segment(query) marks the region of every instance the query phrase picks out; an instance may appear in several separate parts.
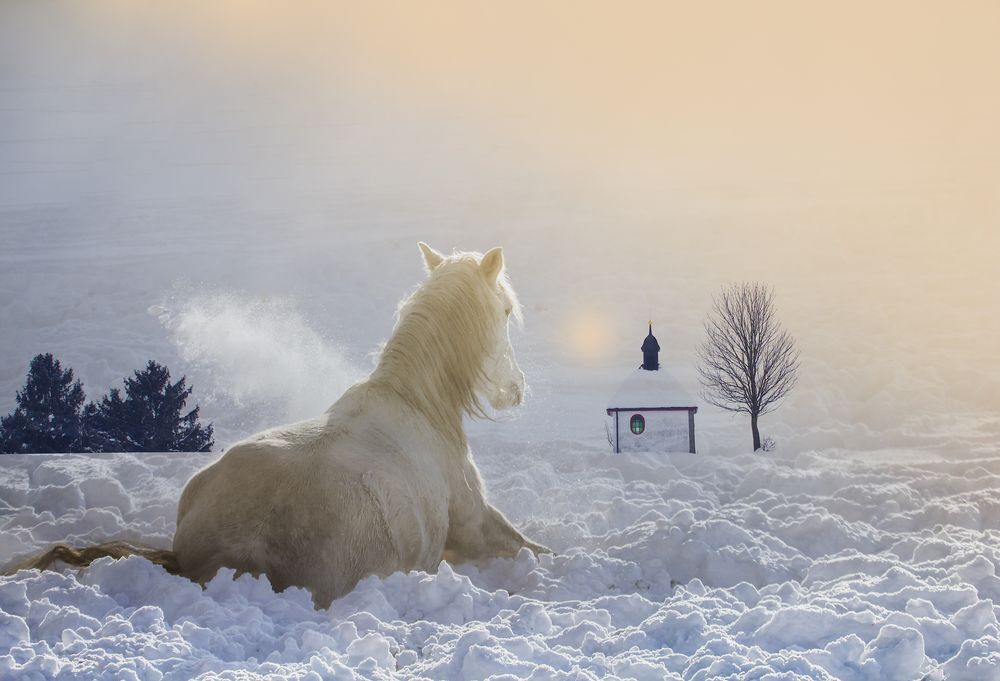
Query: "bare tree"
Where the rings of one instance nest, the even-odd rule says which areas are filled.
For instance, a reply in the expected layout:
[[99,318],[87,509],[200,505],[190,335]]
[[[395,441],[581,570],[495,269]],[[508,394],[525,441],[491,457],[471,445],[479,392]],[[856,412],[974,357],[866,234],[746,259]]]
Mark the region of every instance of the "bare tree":
[[754,451],[762,449],[757,418],[773,409],[795,384],[799,357],[793,338],[782,328],[775,315],[772,290],[759,283],[741,283],[725,287],[713,299],[713,309],[705,323],[706,338],[699,351],[700,361],[699,371],[705,398],[709,403],[728,411],[749,414],[751,422]]

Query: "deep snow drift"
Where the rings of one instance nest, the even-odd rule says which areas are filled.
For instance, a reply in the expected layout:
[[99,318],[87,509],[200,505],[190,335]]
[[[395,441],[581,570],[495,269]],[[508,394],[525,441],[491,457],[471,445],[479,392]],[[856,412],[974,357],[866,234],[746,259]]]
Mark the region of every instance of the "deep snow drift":
[[[424,678],[857,679],[1000,679],[999,577],[1000,456],[954,462],[912,451],[873,454],[867,461],[836,453],[731,457],[681,454],[618,456],[566,442],[537,446],[497,445],[476,451],[493,499],[519,526],[559,552],[537,560],[529,554],[480,566],[443,566],[436,575],[415,573],[368,579],[326,611],[315,611],[305,591],[274,594],[265,581],[222,573],[204,590],[141,559],[103,560],[82,575],[28,572],[0,580],[0,649],[0,678],[220,678]],[[1,554],[17,554],[64,538],[85,541],[127,531],[165,543],[172,533],[176,497],[186,476],[216,455],[6,456],[0,474]]]

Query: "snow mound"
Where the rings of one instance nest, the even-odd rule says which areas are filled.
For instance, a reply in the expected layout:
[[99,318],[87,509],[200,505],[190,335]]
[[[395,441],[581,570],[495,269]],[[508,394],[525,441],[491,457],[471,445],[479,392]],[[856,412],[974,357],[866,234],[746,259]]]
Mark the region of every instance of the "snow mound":
[[607,408],[637,409],[663,407],[696,407],[698,403],[681,385],[673,375],[665,368],[653,371],[639,368],[628,373],[625,379],[608,401]]
[[[327,610],[316,611],[302,589],[275,594],[266,580],[221,572],[204,590],[139,558],[99,561],[83,573],[28,572],[0,579],[0,678],[233,679],[417,678],[436,679],[849,679],[1000,679],[999,608],[1000,457],[950,461],[910,452],[882,453],[865,461],[832,452],[771,457],[686,455],[618,457],[574,444],[516,445],[494,443],[476,454],[494,500],[522,529],[559,552],[537,558],[529,553],[480,565],[442,565],[436,574],[412,573],[368,578]],[[168,546],[177,496],[187,478],[216,455],[96,455],[92,456],[4,456],[0,470],[0,559],[13,558],[57,540],[88,541],[130,535]]]

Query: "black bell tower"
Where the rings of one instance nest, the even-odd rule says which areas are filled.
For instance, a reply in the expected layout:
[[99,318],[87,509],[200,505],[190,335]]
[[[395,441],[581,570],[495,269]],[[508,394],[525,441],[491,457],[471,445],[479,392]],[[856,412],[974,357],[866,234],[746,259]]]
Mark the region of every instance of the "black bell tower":
[[644,341],[641,347],[643,354],[643,361],[641,368],[645,370],[659,370],[658,354],[660,349],[657,339],[653,335],[650,321],[649,328],[649,332]]

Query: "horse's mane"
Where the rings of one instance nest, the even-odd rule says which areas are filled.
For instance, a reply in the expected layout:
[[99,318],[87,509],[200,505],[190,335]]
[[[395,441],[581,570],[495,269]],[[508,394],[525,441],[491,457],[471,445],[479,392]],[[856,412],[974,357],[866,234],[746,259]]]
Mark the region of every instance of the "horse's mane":
[[[455,254],[445,259],[414,292],[399,304],[394,332],[381,351],[377,366],[369,379],[373,383],[386,385],[427,417],[435,428],[456,444],[464,447],[465,438],[461,422],[463,413],[482,418],[489,418],[477,393],[486,380],[484,365],[495,343],[492,294],[479,271],[482,254],[473,252]],[[496,283],[517,322],[521,320],[520,304],[502,271]]]

